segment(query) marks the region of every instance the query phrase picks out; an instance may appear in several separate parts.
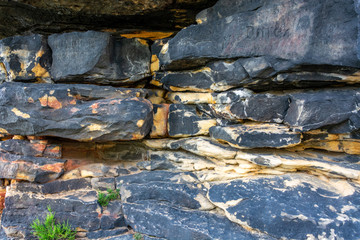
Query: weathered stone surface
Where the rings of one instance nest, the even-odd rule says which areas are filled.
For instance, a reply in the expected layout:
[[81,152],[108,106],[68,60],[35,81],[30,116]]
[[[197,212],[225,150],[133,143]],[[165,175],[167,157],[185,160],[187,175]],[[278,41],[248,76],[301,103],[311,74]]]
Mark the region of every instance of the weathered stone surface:
[[128,224],[134,228],[138,232],[162,238],[171,239],[273,239],[265,235],[256,234],[252,234],[241,228],[239,225],[232,223],[225,217],[210,213],[198,211],[188,211],[173,207],[163,204],[150,201],[146,201],[141,204],[134,204],[124,203],[124,213]]
[[235,90],[231,90],[219,93],[211,93],[189,92],[169,92],[165,95],[167,100],[177,104],[204,104],[208,103],[217,104],[228,104],[241,101],[247,99],[251,97],[253,93],[251,90],[245,89],[237,89]]
[[219,61],[208,64],[204,68],[192,71],[178,72],[166,72],[159,80],[159,84],[163,86],[165,89],[175,91],[198,91],[202,92],[211,91],[225,91],[232,88],[244,85],[243,82],[248,79],[248,74],[242,66],[240,60],[232,62]]
[[42,140],[33,140],[29,141],[23,140],[10,139],[5,141],[0,141],[0,151],[18,155],[30,156],[39,157],[61,158],[61,146],[56,144],[48,144],[46,141]]
[[334,152],[344,152],[350,154],[360,154],[360,140],[353,137],[352,134],[331,134],[326,131],[322,130],[314,130],[307,132],[303,133],[302,143],[294,148],[299,151],[310,148],[317,149],[321,149]]
[[290,103],[289,108],[285,117],[284,122],[297,130],[304,131],[321,128],[326,126],[339,124],[344,122],[346,123],[342,132],[342,133],[351,132],[359,128],[358,111],[357,107],[359,100],[359,94],[357,90],[353,90],[329,90],[290,94]]
[[[3,84],[0,88],[0,105],[1,111],[0,132],[9,134],[47,136],[53,136],[83,141],[87,141],[91,140],[98,141],[124,140],[139,139],[147,135],[150,130],[152,122],[152,104],[148,101],[142,98],[132,97],[138,94],[137,90],[125,89],[118,89],[106,87],[103,92],[98,95],[97,91],[102,91],[101,87],[87,85],[83,88],[78,85],[49,85]],[[106,99],[102,99],[103,94],[109,92],[112,98]],[[138,111],[132,112],[133,108]]]
[[175,68],[193,66],[210,59],[260,56],[267,58],[272,67],[276,70],[288,69],[293,65],[303,64],[334,65],[360,67],[356,46],[357,38],[357,17],[352,0],[339,2],[335,0],[327,1],[288,1],[284,0],[270,1],[240,1],[221,0],[213,7],[200,14],[199,22],[203,24],[193,25],[179,32],[174,38],[170,40],[160,56],[162,61],[167,68]]
[[152,128],[150,133],[150,137],[153,138],[157,138],[166,137],[167,135],[168,116],[169,114],[169,104],[153,104],[153,112],[154,112]]
[[163,38],[169,36],[173,31],[177,31],[195,22],[195,15],[201,10],[214,4],[217,0],[191,0],[174,2],[170,1],[144,0],[133,0],[124,2],[115,0],[108,0],[100,2],[96,2],[85,0],[78,2],[40,1],[31,1],[21,0],[14,2],[1,2],[0,9],[0,19],[3,24],[0,27],[0,37],[7,36],[11,36],[29,31],[49,34],[57,32],[75,31],[98,30],[116,32],[121,35],[130,36],[135,35],[142,38],[155,39]]
[[30,224],[37,218],[43,219],[46,215],[48,205],[54,211],[56,220],[61,221],[68,221],[71,226],[80,230],[91,239],[102,239],[106,237],[122,234],[126,232],[124,217],[122,213],[121,203],[117,200],[110,203],[107,209],[102,211],[100,206],[97,202],[97,194],[92,188],[89,179],[75,179],[66,181],[57,181],[41,185],[26,183],[25,182],[13,184],[8,189],[5,202],[5,207],[2,218],[2,225],[8,237],[12,237],[16,239],[22,238],[31,239]]
[[[207,190],[202,186],[196,185],[192,182],[187,183],[187,181],[177,182],[178,179],[186,179],[187,175],[194,178],[194,175],[187,173],[170,174],[169,172],[163,171],[157,171],[155,172],[143,172],[135,175],[120,177],[116,179],[118,185],[120,189],[122,200],[127,203],[140,203],[143,201],[156,201],[166,203],[173,206],[184,208],[202,210],[209,210],[214,208],[205,197]],[[169,175],[173,175],[171,179],[168,179]],[[141,180],[133,180],[136,178]],[[142,180],[146,177],[146,181]]]
[[265,122],[282,123],[289,107],[289,97],[286,95],[280,95],[280,96],[269,94],[257,94],[242,100],[244,101],[238,101],[231,104],[223,105],[225,104],[217,104],[211,105],[216,114],[220,115],[220,116],[230,120],[238,120],[247,119],[260,122]]
[[215,184],[210,188],[208,196],[213,203],[226,211],[228,217],[242,226],[246,226],[267,233],[276,238],[303,239],[309,238],[318,239],[356,239],[359,234],[359,222],[360,214],[358,210],[360,189],[358,185],[344,180],[333,180],[329,182],[323,181],[315,177],[304,174],[291,174],[280,176],[265,176],[236,180],[229,183]]
[[55,81],[59,82],[76,81],[80,78],[82,82],[93,82],[105,84],[108,83],[122,84],[135,82],[149,75],[150,71],[150,53],[148,45],[136,39],[121,39],[117,40],[108,33],[90,31],[86,32],[76,32],[50,35],[48,41],[52,51],[53,63],[51,69],[51,74]]
[[235,125],[224,127],[217,126],[210,128],[209,132],[211,137],[218,140],[227,142],[232,146],[242,149],[251,148],[260,148],[264,147],[277,148],[281,148],[293,146],[299,144],[301,141],[301,133],[291,132],[286,126],[275,124],[242,124],[240,125]]
[[65,160],[61,159],[48,158],[40,157],[36,157],[17,155],[8,153],[4,153],[0,152],[0,178],[25,180],[33,182],[44,183],[58,178],[64,171],[64,164]]
[[209,131],[209,128],[216,125],[216,120],[204,115],[203,117],[199,115],[196,110],[196,106],[191,105],[175,104],[170,104],[169,110],[168,125],[168,132],[170,137],[181,137],[201,135],[207,135]]
[[40,35],[34,34],[36,35],[20,36],[16,36],[0,40],[0,81],[35,81],[38,79],[50,79],[51,56],[51,52],[47,44],[46,38]]

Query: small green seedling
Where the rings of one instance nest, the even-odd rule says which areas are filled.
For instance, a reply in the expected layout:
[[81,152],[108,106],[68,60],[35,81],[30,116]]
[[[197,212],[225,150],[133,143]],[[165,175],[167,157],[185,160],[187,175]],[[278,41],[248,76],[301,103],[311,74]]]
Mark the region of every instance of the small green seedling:
[[115,200],[119,198],[120,198],[119,189],[114,190],[110,189],[107,189],[108,194],[105,194],[101,192],[98,192],[98,202],[102,207],[106,207],[109,203],[110,201]]
[[143,236],[139,233],[135,233],[133,236],[134,239],[137,240],[143,240]]
[[48,206],[48,210],[49,212],[46,217],[43,223],[38,218],[34,220],[31,226],[33,235],[39,239],[40,240],[73,240],[75,239],[76,231],[72,229],[68,222],[63,222],[62,224],[58,223],[56,223],[55,219],[55,215],[52,211],[50,207],[51,206]]

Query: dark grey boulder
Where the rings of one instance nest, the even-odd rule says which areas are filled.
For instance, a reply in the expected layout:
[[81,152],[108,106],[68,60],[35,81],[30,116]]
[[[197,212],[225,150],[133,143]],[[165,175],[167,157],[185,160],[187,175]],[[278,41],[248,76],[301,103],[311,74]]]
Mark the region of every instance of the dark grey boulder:
[[89,31],[87,32],[76,32],[50,35],[48,40],[52,53],[53,63],[51,69],[51,76],[57,82],[89,82],[105,84],[113,83],[116,84],[126,84],[135,82],[150,75],[150,60],[151,56],[149,46],[136,39],[117,39],[113,37],[108,33]]
[[359,223],[360,214],[359,207],[360,202],[359,199],[360,189],[358,185],[344,180],[331,180],[331,182],[323,181],[313,176],[302,174],[289,174],[280,176],[261,176],[233,181],[229,183],[214,184],[210,189],[208,194],[209,198],[213,203],[226,211],[228,215],[236,222],[244,224],[251,228],[264,232],[278,239],[282,238],[291,239],[321,238],[328,239],[356,239],[359,235],[360,228]]
[[170,40],[160,56],[164,66],[169,69],[187,68],[195,65],[199,65],[211,59],[266,57],[271,65],[276,70],[288,69],[295,65],[315,64],[320,65],[336,65],[354,67],[360,67],[360,62],[357,56],[358,21],[353,0],[345,0],[340,2],[335,0],[323,1],[319,0],[313,1],[302,0],[298,1],[279,0],[273,1],[268,0],[256,1],[241,1],[221,0],[213,7],[200,14],[198,21],[204,23],[191,26],[179,32],[174,38]]

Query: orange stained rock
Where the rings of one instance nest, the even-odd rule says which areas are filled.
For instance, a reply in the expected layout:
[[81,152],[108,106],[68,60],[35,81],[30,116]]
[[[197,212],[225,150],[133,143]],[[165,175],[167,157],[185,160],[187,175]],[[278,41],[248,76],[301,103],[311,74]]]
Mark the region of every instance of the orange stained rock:
[[31,71],[34,73],[35,77],[47,78],[51,76],[50,75],[48,71],[39,64],[41,63],[36,63],[34,67],[33,67]]
[[18,135],[14,135],[12,138],[12,139],[23,140],[25,139],[25,136]]
[[58,173],[62,172],[64,168],[64,164],[62,163],[56,163],[52,164],[47,164],[40,167],[41,170],[54,172]]
[[136,140],[141,139],[144,137],[141,133],[133,133],[132,136],[132,140]]
[[58,109],[62,108],[62,103],[58,101],[56,97],[52,96],[49,96],[48,99],[48,106],[54,109]]
[[153,40],[161,39],[169,37],[174,33],[172,32],[167,32],[149,31],[134,31],[136,32],[121,34],[122,37],[129,38],[142,38],[149,39],[155,41]]
[[168,130],[167,125],[168,121],[169,105],[170,104],[160,104],[162,105],[158,105],[156,113],[154,111],[153,120],[153,125],[151,130],[150,137],[153,138],[166,137],[168,134]]
[[151,60],[151,64],[150,69],[152,74],[153,74],[160,69],[160,62],[157,56],[156,55],[152,55]]

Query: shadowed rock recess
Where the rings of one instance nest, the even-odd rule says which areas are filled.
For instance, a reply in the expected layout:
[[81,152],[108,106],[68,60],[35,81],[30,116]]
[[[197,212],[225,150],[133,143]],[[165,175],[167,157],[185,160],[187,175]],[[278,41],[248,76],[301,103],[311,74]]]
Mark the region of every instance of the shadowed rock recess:
[[[359,26],[360,0],[221,0],[215,1],[199,0],[157,1],[153,0],[107,1],[19,1],[0,2],[0,198],[1,224],[0,239],[35,239],[30,226],[36,218],[44,219],[49,205],[58,221],[67,221],[77,232],[76,239],[100,239],[125,240],[138,238],[139,234],[146,240],[260,239],[355,240],[360,237],[360,51]],[[99,193],[117,190],[121,196],[102,207],[98,201]]]

